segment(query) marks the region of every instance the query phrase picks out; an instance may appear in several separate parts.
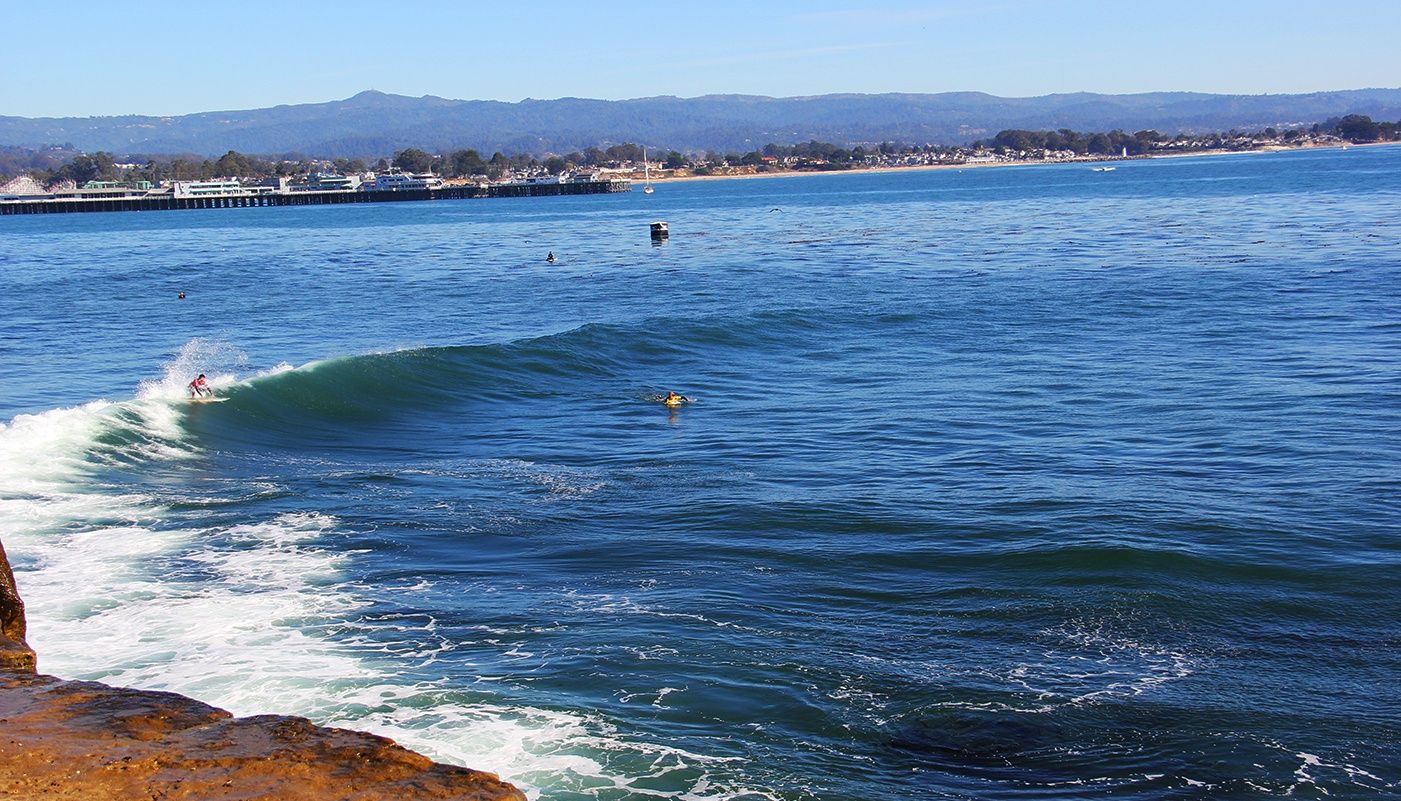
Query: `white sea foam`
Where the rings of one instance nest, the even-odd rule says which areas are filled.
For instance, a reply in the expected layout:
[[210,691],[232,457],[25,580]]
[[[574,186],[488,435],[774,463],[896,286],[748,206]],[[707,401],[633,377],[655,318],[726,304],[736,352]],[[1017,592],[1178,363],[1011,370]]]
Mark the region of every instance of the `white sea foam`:
[[1338,783],[1363,788],[1375,793],[1385,790],[1393,790],[1401,786],[1401,782],[1388,781],[1370,771],[1345,761],[1334,761],[1306,751],[1295,749],[1274,741],[1265,741],[1266,745],[1298,760],[1299,764],[1293,772],[1293,782],[1284,789],[1283,795],[1291,796],[1300,791],[1330,795],[1324,784]]
[[1125,632],[1122,621],[1111,619],[1077,619],[1040,633],[1050,642],[1036,658],[1019,663],[1004,671],[989,671],[988,677],[1017,688],[1030,703],[993,704],[988,707],[1014,711],[1046,713],[1065,705],[1091,704],[1149,693],[1168,683],[1185,678],[1193,673],[1198,659],[1183,648],[1152,642]]

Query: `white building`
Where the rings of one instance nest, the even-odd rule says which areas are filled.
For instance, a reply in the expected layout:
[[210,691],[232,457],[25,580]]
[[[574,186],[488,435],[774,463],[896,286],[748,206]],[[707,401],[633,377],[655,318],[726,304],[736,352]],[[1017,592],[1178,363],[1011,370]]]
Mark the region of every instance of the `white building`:
[[443,186],[442,180],[430,174],[417,175],[403,174],[378,175],[372,183],[360,187],[367,191],[399,191],[433,189]]
[[242,195],[248,193],[238,180],[227,180],[195,181],[178,181],[172,182],[174,197],[178,198],[211,196]]
[[359,188],[362,182],[360,176],[345,176],[330,174],[313,173],[308,175],[305,183],[292,184],[287,188],[291,191],[353,191]]

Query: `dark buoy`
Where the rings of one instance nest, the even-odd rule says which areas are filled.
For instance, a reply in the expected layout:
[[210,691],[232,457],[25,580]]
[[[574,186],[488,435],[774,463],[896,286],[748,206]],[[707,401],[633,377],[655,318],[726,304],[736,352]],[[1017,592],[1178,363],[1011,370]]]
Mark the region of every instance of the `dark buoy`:
[[669,235],[668,223],[664,221],[657,221],[650,224],[650,235],[653,240],[660,240],[667,239]]
[[186,296],[185,292],[181,291],[178,294],[178,299],[184,300]]

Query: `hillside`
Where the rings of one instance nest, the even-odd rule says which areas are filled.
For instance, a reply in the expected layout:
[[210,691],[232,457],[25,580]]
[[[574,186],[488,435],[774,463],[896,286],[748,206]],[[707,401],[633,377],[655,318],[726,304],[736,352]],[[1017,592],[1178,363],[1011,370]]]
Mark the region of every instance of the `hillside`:
[[230,150],[266,154],[295,152],[320,157],[380,156],[408,146],[440,150],[466,146],[489,152],[562,152],[626,141],[687,150],[747,150],[771,142],[783,144],[814,140],[847,144],[884,141],[960,144],[1007,129],[1156,130],[1165,133],[1241,130],[1309,124],[1353,112],[1381,120],[1401,120],[1401,89],[1365,89],[1293,95],[1222,95],[1181,92],[1116,95],[1081,93],[1007,99],[981,93],[842,95],[778,98],[717,94],[693,98],[657,97],[615,101],[568,98],[514,103],[403,97],[369,90],[342,101],[163,117],[22,118],[0,116],[0,144],[28,147],[70,143],[82,150],[150,154],[189,153],[216,155]]

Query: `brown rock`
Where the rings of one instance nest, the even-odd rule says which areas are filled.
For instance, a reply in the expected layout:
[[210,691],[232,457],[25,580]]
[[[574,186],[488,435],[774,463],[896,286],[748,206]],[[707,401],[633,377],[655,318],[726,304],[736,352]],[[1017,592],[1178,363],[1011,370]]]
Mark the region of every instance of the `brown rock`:
[[16,589],[14,578],[3,547],[0,542],[0,672],[36,672],[36,659],[34,651],[25,642],[26,627],[23,603]]
[[524,801],[523,793],[489,773],[435,763],[380,736],[314,725],[304,718],[268,715],[235,719],[228,712],[175,694],[116,688],[93,682],[68,681],[45,675],[0,674],[0,798],[108,801],[135,799],[197,799],[212,801],[416,801],[420,799],[454,799],[460,801]]

